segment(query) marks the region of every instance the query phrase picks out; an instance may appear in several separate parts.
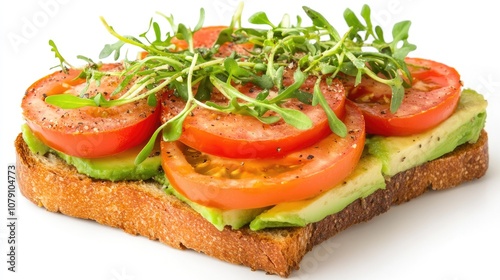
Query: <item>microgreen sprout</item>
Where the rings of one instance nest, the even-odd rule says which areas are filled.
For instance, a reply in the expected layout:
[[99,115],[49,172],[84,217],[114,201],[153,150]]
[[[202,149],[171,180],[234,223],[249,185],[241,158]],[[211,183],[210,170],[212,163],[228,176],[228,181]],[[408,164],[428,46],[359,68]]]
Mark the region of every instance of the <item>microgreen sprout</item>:
[[[123,47],[127,45],[138,47],[142,52],[139,59],[123,61],[123,72],[108,72],[99,70],[99,64],[82,57],[87,64],[79,77],[98,84],[101,78],[110,75],[119,75],[123,79],[110,96],[120,93],[118,98],[107,100],[100,93],[90,99],[83,94],[79,97],[66,94],[53,95],[45,101],[63,108],[78,108],[84,106],[114,106],[146,98],[152,106],[157,102],[154,96],[166,89],[172,90],[185,101],[184,109],[157,129],[149,142],[135,161],[140,163],[149,153],[160,131],[165,142],[177,140],[181,135],[183,121],[196,106],[220,112],[240,114],[254,117],[266,124],[272,124],[281,120],[299,129],[310,129],[313,123],[303,112],[279,106],[287,99],[294,98],[314,106],[321,106],[327,115],[331,130],[343,138],[347,133],[346,127],[329,106],[320,89],[321,80],[330,83],[335,77],[354,76],[356,86],[365,75],[392,88],[391,112],[395,112],[402,102],[405,88],[411,84],[411,76],[404,61],[405,57],[417,47],[407,41],[410,21],[403,21],[395,24],[392,30],[392,41],[386,41],[381,27],[372,25],[370,6],[363,6],[359,17],[348,8],[343,14],[348,30],[342,34],[320,13],[308,7],[302,8],[313,24],[306,26],[299,15],[295,26],[291,23],[289,15],[285,15],[278,24],[273,23],[265,12],[258,12],[249,17],[249,22],[260,27],[256,28],[242,27],[241,20],[243,7],[240,3],[228,27],[222,30],[214,45],[206,48],[194,48],[193,34],[203,26],[205,12],[201,8],[198,24],[192,29],[183,24],[176,24],[173,17],[159,13],[170,25],[171,31],[165,32],[159,23],[151,19],[145,32],[136,37],[121,35],[101,17],[102,22],[109,33],[119,40],[114,43],[106,44],[98,57],[104,59],[111,56],[116,60],[120,58]],[[246,53],[233,53],[227,57],[217,56],[220,46],[227,42],[252,44],[254,48]],[[252,83],[262,88],[262,93],[254,98],[240,93],[235,84]],[[304,95],[300,88],[308,76],[316,77],[313,93]],[[210,101],[210,96],[214,87],[227,98],[227,105],[216,104]],[[51,46],[63,69],[72,66],[62,57],[54,43],[50,41]],[[294,69],[294,82],[288,86],[283,86],[283,74],[290,69]],[[179,51],[173,40],[187,42],[187,49]],[[276,95],[269,95],[270,90],[276,91]],[[193,93],[193,87],[197,87],[197,93]]]

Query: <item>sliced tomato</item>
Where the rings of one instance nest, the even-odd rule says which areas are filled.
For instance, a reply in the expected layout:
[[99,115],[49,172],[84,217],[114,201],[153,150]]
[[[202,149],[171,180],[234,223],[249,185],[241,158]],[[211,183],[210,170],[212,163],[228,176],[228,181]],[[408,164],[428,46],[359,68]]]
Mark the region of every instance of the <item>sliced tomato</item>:
[[[262,158],[281,157],[291,152],[311,145],[330,134],[331,132],[328,122],[327,116],[321,107],[308,105],[296,99],[289,99],[281,106],[302,111],[312,120],[313,124],[312,128],[305,130],[298,129],[281,120],[276,123],[268,125],[251,116],[236,114],[228,114],[214,111],[200,107],[193,110],[191,115],[186,118],[183,125],[183,132],[179,141],[197,150],[214,155],[232,158]],[[328,103],[337,116],[342,119],[344,115],[345,92],[340,81],[335,80],[329,85],[324,80],[321,84],[321,89]],[[164,96],[163,121],[166,121],[179,113],[184,107],[184,101],[170,93]],[[241,92],[254,97],[261,91],[258,87],[248,84],[239,88]],[[302,90],[311,92],[316,78],[310,76],[302,86]],[[229,102],[225,97],[214,92],[211,101],[224,105]],[[287,70],[284,74],[284,84],[291,84],[293,80],[293,70]]]
[[401,136],[419,133],[427,130],[437,125],[446,119],[454,112],[459,100],[461,89],[460,77],[457,71],[453,68],[438,62],[425,59],[413,58],[407,58],[406,61],[413,78],[412,87],[405,90],[405,95],[402,103],[396,113],[390,113],[390,107],[391,91],[390,87],[370,79],[363,79],[359,86],[353,87],[353,80],[347,80],[344,84],[348,93],[348,98],[354,101],[362,111],[365,117],[367,133],[388,136]]
[[229,159],[205,154],[188,147],[178,141],[174,142],[162,142],[161,146],[162,160],[162,165],[168,179],[174,188],[189,199],[202,205],[224,209],[248,209],[268,206],[287,201],[293,201],[305,199],[315,196],[329,189],[342,182],[354,169],[362,153],[365,139],[364,119],[361,112],[352,103],[346,102],[346,110],[345,123],[348,129],[348,136],[342,138],[332,133],[327,137],[310,147],[291,153],[280,159]]
[[[209,26],[200,28],[201,29],[193,33],[193,42],[195,48],[211,48],[216,41],[221,31],[227,28],[227,26]],[[225,57],[230,55],[233,51],[239,54],[247,54],[249,50],[253,49],[253,44],[249,43],[237,44],[230,42],[225,42],[219,49],[217,56],[221,57]],[[188,45],[186,41],[173,38],[172,43],[176,45],[180,50],[188,49]]]
[[[77,69],[70,69],[68,73],[60,71],[51,74],[39,80],[29,87],[22,101],[23,114],[29,127],[44,143],[53,148],[69,155],[86,158],[93,158],[106,156],[118,153],[142,143],[151,136],[160,123],[160,106],[154,107],[149,106],[146,99],[123,105],[108,108],[100,107],[84,107],[77,109],[62,109],[45,102],[45,97],[56,94],[70,93],[78,96],[85,85],[85,80],[77,78],[81,71]],[[120,82],[118,77],[103,77],[99,86],[92,84],[87,91],[88,96],[93,96],[100,92],[107,98]],[[104,64],[101,70],[110,71],[121,69],[119,64]],[[117,94],[113,98],[121,95]]]

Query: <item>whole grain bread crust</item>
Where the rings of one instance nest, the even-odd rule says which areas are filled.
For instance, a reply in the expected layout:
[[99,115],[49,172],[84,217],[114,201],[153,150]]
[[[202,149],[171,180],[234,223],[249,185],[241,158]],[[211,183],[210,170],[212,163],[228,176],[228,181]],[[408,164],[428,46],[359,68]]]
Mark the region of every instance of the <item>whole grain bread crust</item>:
[[118,228],[135,235],[141,235],[179,249],[191,249],[228,262],[247,266],[254,270],[262,270],[285,277],[298,268],[302,257],[315,246],[354,224],[366,221],[388,210],[391,206],[406,202],[430,190],[446,189],[483,176],[488,168],[488,147],[487,134],[483,131],[478,141],[473,144],[464,144],[448,155],[388,178],[386,189],[382,189],[363,199],[359,199],[337,214],[331,215],[321,221],[305,227],[263,230],[255,232],[245,228],[239,230],[225,229],[220,231],[184,203],[170,195],[166,195],[157,183],[150,181],[114,182],[103,180],[95,180],[77,173],[74,169],[52,154],[42,156],[31,152],[20,134],[16,140],[18,185],[23,195],[34,203],[52,212],[56,212],[75,217],[94,220],[102,224]]

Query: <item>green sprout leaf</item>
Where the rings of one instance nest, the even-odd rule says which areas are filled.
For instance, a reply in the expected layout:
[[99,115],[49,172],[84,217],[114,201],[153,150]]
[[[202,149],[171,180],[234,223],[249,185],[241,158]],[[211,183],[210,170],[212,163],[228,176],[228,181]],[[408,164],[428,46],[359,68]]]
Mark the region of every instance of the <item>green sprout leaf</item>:
[[273,110],[281,116],[286,123],[291,125],[301,130],[306,130],[312,128],[313,124],[310,118],[302,112],[297,110],[286,108],[279,107],[275,104],[272,109]]
[[152,107],[156,107],[158,103],[156,96],[154,94],[150,94],[149,96],[148,94],[147,101],[148,105]]
[[252,72],[239,66],[235,59],[230,57],[229,57],[224,60],[224,67],[228,74],[232,75],[233,76],[241,78],[246,77],[252,76],[253,74]]
[[[191,109],[181,114],[178,117],[167,122],[165,126],[163,128],[163,140],[168,142],[173,141],[175,141],[179,139],[182,133],[182,129],[183,123],[185,119],[189,114],[188,113],[193,109]],[[194,109],[194,105],[192,108]]]
[[[193,35],[191,30],[183,24],[179,24],[178,27],[178,32],[176,36],[180,39],[182,39],[188,42],[190,52],[194,52],[193,39]],[[180,37],[179,35],[180,33]]]
[[391,101],[390,108],[391,113],[395,113],[401,104],[403,100],[404,96],[404,88],[402,85],[402,81],[399,77],[394,81],[396,81],[394,85],[391,85],[392,95]]
[[267,75],[253,75],[246,81],[248,81],[258,86],[263,89],[271,89],[274,85],[273,80]]
[[220,46],[227,42],[232,42],[233,40],[233,39],[232,35],[234,31],[230,28],[225,28],[227,29],[223,29],[219,34],[217,39],[214,44],[214,46]]
[[195,32],[201,29],[203,26],[205,18],[205,10],[202,8],[200,8],[199,18],[198,22],[194,28],[193,27],[193,32]]
[[367,40],[370,36],[374,36],[373,29],[373,25],[371,19],[371,10],[369,6],[365,4],[365,6],[364,4],[360,13],[366,24],[365,28],[366,32],[364,39],[365,40]]
[[57,94],[55,95],[51,95],[46,97],[45,100],[46,103],[59,107],[63,109],[74,109],[83,107],[88,106],[97,106],[94,100],[93,99],[83,98],[70,94]]
[[[407,41],[409,35],[408,34],[411,23],[410,21],[403,21],[394,25],[392,32],[393,38],[393,42],[391,43],[391,47],[394,58],[402,60],[408,55],[408,53],[416,49],[416,46],[412,44]],[[404,44],[398,49],[398,45],[401,41]]]
[[[344,12],[344,18],[348,26],[352,28],[351,30],[351,34],[356,34],[367,29],[367,27],[363,25],[357,16],[352,10],[348,9],[347,8]],[[352,36],[351,39],[354,39],[354,36]]]
[[266,13],[261,11],[256,13],[251,16],[250,15],[249,21],[250,23],[255,24],[268,25],[273,28],[276,27],[268,18],[267,14]]
[[277,103],[285,99],[287,99],[291,97],[295,92],[299,90],[300,86],[304,83],[306,79],[306,75],[299,69],[297,69],[294,73],[294,83],[281,92],[269,102],[273,103]]
[[204,77],[200,82],[196,94],[195,98],[199,101],[203,101],[202,102],[210,100],[212,91],[213,91],[213,86],[210,82],[210,80],[208,77]]
[[49,45],[51,46],[51,50],[59,61],[59,65],[64,72],[67,73],[67,68],[64,66],[67,65],[71,68],[73,68],[62,55],[58,49],[54,41],[53,40],[49,40]]
[[144,146],[136,157],[134,161],[134,165],[138,165],[148,158],[154,148],[155,144],[155,143],[160,132],[162,131],[163,127],[158,127],[148,141],[146,145]]
[[345,124],[339,119],[330,107],[323,94],[321,91],[320,85],[321,81],[321,77],[318,77],[315,83],[314,90],[314,95],[312,103],[314,105],[320,105],[324,110],[327,116],[330,128],[333,132],[341,137],[345,137],[347,134],[347,128]]
[[323,15],[316,11],[304,5],[303,9],[312,21],[315,26],[326,29],[328,32],[330,36],[333,41],[339,41],[341,37],[340,36],[338,32],[328,21]]
[[99,54],[99,59],[103,59],[109,57],[114,51],[115,55],[114,56],[114,60],[118,60],[120,56],[120,52],[121,48],[126,44],[122,41],[117,41],[116,43],[110,44],[106,44]]

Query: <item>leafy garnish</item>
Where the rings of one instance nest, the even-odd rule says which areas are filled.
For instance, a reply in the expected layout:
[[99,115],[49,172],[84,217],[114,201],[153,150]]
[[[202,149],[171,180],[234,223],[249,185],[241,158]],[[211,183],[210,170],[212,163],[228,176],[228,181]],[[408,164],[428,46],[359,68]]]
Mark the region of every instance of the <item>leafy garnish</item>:
[[56,45],[53,40],[49,40],[49,42],[48,42],[51,47],[51,51],[53,52],[55,56],[59,61],[59,67],[65,72],[67,72],[67,66],[71,68],[73,68],[72,67],[62,55],[59,51]]
[[94,106],[96,105],[94,100],[93,99],[83,98],[70,94],[60,94],[56,95],[47,96],[44,101],[46,102],[64,109],[73,109],[82,107],[87,106]]
[[[153,139],[162,132],[163,140],[174,141],[180,137],[183,121],[193,109],[199,106],[214,111],[252,116],[269,125],[281,120],[299,129],[309,129],[313,123],[304,113],[280,106],[287,99],[296,98],[302,102],[323,108],[327,116],[331,130],[343,138],[347,134],[346,128],[328,105],[319,85],[321,81],[331,82],[334,78],[342,76],[354,76],[356,85],[361,82],[362,77],[367,76],[390,87],[392,91],[390,111],[395,113],[403,99],[405,88],[411,84],[411,75],[403,59],[417,47],[407,41],[411,22],[403,21],[395,24],[391,30],[392,40],[387,40],[381,26],[374,26],[371,20],[371,11],[368,5],[363,6],[359,16],[348,8],[343,14],[348,30],[342,34],[319,12],[304,6],[305,14],[313,24],[306,26],[299,15],[296,19],[296,25],[292,24],[288,15],[284,15],[280,22],[274,24],[264,11],[250,15],[249,22],[260,28],[243,27],[241,23],[243,5],[240,4],[227,28],[223,29],[212,47],[194,48],[193,34],[203,26],[205,11],[201,9],[198,23],[193,29],[182,23],[177,24],[173,17],[158,13],[167,22],[171,30],[166,32],[160,23],[151,19],[146,31],[137,36],[121,35],[101,17],[102,22],[109,33],[119,41],[105,45],[99,56],[100,60],[112,57],[116,61],[122,57],[124,45],[141,49],[140,58],[133,60],[124,59],[122,72],[108,72],[99,70],[100,64],[80,56],[87,64],[79,78],[87,79],[87,85],[93,82],[98,84],[102,78],[108,75],[117,75],[123,79],[111,95],[120,93],[119,97],[109,101],[98,95],[87,99],[83,93],[78,97],[71,97],[66,94],[52,95],[45,100],[50,103],[65,108],[77,108],[83,106],[112,106],[147,98],[150,106],[156,106],[156,93],[170,88],[187,103],[180,113],[164,123],[154,134]],[[226,42],[252,44],[254,48],[246,53],[233,53],[228,57],[217,57],[220,46]],[[252,82],[263,90],[255,97],[250,97],[240,92],[235,85]],[[210,101],[213,88],[217,89],[227,97],[227,104],[216,104]],[[309,75],[317,78],[312,94],[302,91],[301,87]],[[54,43],[50,41],[51,46],[63,69],[71,65],[62,57]],[[294,82],[286,87],[283,82],[284,72],[294,68]],[[136,161],[146,158],[155,141],[151,140]],[[181,50],[172,42],[173,38],[186,41],[187,49]],[[197,87],[196,96],[192,88]],[[278,93],[270,96],[270,91]]]
[[[251,106],[256,111],[248,114],[260,118],[264,117],[262,113],[267,111],[267,110],[271,110],[281,116],[285,122],[299,129],[308,129],[312,127],[312,121],[305,114],[300,111],[281,107],[275,103],[264,101],[257,100],[250,97],[240,92],[235,88],[227,82],[223,82],[217,78],[211,75],[210,79],[213,85],[223,94],[230,100],[234,100],[237,98],[246,101],[250,105],[239,105],[242,106],[246,106],[247,110],[251,112]],[[263,110],[259,108],[267,109]]]
[[320,88],[321,78],[319,76],[315,83],[313,97],[312,101],[312,105],[318,105],[318,104],[322,107],[326,114],[329,122],[330,128],[333,132],[342,137],[345,137],[347,134],[347,129],[344,123],[340,120],[329,106]]

